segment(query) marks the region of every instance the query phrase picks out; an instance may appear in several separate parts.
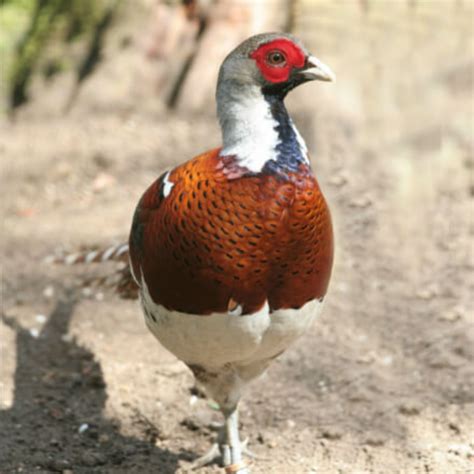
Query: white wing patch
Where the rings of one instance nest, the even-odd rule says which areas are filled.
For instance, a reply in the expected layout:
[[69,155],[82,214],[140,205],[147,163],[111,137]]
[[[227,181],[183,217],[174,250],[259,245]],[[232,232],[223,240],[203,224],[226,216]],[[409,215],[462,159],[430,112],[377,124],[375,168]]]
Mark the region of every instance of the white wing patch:
[[174,183],[169,180],[169,178],[171,171],[168,171],[165,175],[163,181],[163,195],[165,199],[170,194],[172,189],[174,185]]

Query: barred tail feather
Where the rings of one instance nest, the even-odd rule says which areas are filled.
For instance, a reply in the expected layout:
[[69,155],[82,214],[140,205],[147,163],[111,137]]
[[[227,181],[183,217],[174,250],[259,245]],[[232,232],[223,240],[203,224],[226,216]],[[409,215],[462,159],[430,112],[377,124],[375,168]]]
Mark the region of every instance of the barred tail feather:
[[83,252],[73,253],[58,256],[56,255],[52,255],[45,258],[45,262],[49,263],[69,265],[82,264],[97,263],[111,261],[128,262],[128,251],[129,253],[128,243],[121,243],[102,250],[91,250]]
[[102,249],[99,249],[61,255],[52,255],[45,258],[43,262],[51,264],[69,265],[86,264],[108,262],[117,262],[121,263],[120,268],[113,272],[105,276],[88,278],[83,281],[83,286],[90,286],[108,288],[113,288],[120,297],[126,299],[138,299],[138,287],[132,276],[128,262],[129,256],[129,250],[128,243],[122,243]]
[[126,265],[113,273],[99,277],[93,277],[83,282],[85,286],[100,288],[106,288],[111,289],[123,299],[138,299],[139,295],[139,288],[130,271],[130,267]]

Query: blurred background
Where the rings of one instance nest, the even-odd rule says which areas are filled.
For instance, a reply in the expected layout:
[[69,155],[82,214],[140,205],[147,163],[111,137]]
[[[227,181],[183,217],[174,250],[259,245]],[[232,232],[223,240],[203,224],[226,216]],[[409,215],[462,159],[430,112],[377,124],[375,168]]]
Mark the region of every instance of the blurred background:
[[[243,401],[241,421],[252,448],[261,458],[255,462],[254,473],[472,472],[474,459],[473,206],[473,128],[474,4],[468,0],[209,0],[205,1],[111,0],[3,0],[0,7],[0,142],[2,193],[2,290],[0,406],[0,472],[160,472],[185,472],[189,462],[208,448],[218,414],[190,394],[192,375],[148,335],[137,305],[87,281],[114,271],[115,266],[69,267],[42,264],[46,255],[125,242],[134,208],[144,189],[164,170],[220,143],[220,133],[215,118],[214,90],[219,65],[226,54],[249,35],[267,31],[289,31],[302,39],[310,50],[337,73],[337,84],[305,84],[289,96],[286,104],[309,148],[316,174],[330,204],[336,231],[336,263],[323,317],[293,350],[282,356]],[[201,472],[221,472],[215,466]]]

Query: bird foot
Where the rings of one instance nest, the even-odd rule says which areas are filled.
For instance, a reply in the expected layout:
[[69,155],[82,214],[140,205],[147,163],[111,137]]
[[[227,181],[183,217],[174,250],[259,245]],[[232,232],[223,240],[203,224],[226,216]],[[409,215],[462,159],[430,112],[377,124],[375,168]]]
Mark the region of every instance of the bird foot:
[[197,470],[205,466],[214,462],[221,461],[221,463],[224,467],[226,474],[251,474],[248,468],[249,464],[241,459],[241,455],[242,453],[253,459],[256,456],[248,450],[247,447],[248,439],[246,439],[237,450],[226,444],[219,445],[217,442],[213,444],[208,452],[194,461],[190,466],[192,470]]
[[219,445],[216,441],[211,447],[208,452],[207,452],[202,456],[195,460],[191,465],[191,470],[195,470],[199,469],[220,459],[221,459],[221,454]]
[[248,448],[249,439],[248,437],[243,441],[241,443],[241,448],[242,454],[246,455],[248,457],[253,460],[256,460],[261,459],[261,458]]

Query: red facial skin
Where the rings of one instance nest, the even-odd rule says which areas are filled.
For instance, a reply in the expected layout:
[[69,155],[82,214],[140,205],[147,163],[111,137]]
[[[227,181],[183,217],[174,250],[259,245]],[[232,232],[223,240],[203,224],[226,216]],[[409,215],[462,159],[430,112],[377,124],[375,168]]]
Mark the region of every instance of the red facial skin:
[[[299,47],[288,39],[278,39],[265,44],[258,48],[250,55],[256,62],[263,76],[268,82],[277,83],[286,82],[289,78],[292,69],[304,67],[305,61],[305,55]],[[268,57],[270,52],[277,51],[285,56],[286,60],[284,64],[278,65],[271,64]]]
[[170,194],[163,198],[163,179],[156,180],[143,195],[136,212],[130,239],[130,255],[134,273],[139,278],[143,277],[154,301],[168,309],[199,315],[227,312],[230,306],[240,303],[244,314],[251,314],[258,310],[268,301],[271,310],[302,307],[307,302],[325,295],[330,277],[333,255],[333,235],[329,210],[316,180],[304,164],[298,173],[290,173],[286,180],[272,174],[243,176],[238,179],[228,179],[228,165],[222,166],[218,148],[199,156],[173,170],[168,178],[173,184]]

